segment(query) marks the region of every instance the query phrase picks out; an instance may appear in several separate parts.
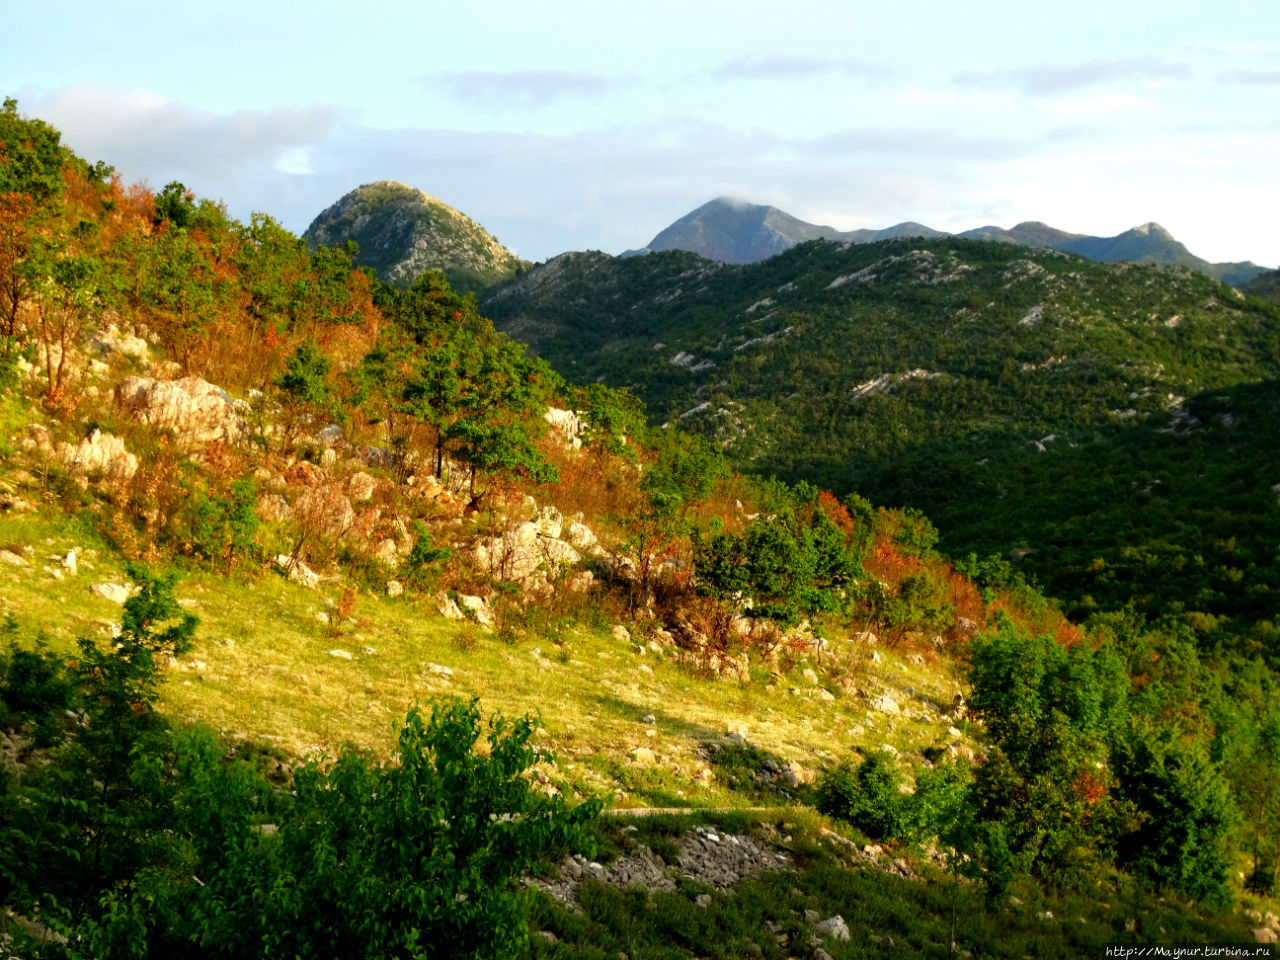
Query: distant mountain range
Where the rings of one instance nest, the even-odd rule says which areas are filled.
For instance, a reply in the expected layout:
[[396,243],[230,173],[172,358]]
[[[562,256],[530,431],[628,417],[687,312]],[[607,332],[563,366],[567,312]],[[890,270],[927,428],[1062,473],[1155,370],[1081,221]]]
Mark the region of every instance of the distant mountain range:
[[[720,197],[694,210],[658,233],[646,247],[624,252],[623,257],[676,249],[696,253],[709,259],[736,264],[759,262],[809,240],[821,239],[860,243],[905,237],[935,238],[952,235],[915,222],[905,222],[880,230],[839,231],[830,226],[809,224],[775,207]],[[1114,237],[1096,237],[1066,232],[1039,222],[1025,222],[1008,229],[988,225],[960,233],[958,237],[1011,243],[1073,253],[1098,262],[1133,262],[1187,267],[1237,287],[1266,272],[1266,268],[1247,262],[1213,264],[1193,254],[1161,226],[1151,221]]]
[[481,290],[511,277],[525,264],[476,222],[454,208],[420,190],[392,181],[379,181],[357,187],[318,215],[302,236],[310,245],[341,246],[352,240],[360,247],[355,264],[374,268],[382,281],[396,287],[407,287],[423,273],[434,268],[443,271],[453,287],[463,292]]

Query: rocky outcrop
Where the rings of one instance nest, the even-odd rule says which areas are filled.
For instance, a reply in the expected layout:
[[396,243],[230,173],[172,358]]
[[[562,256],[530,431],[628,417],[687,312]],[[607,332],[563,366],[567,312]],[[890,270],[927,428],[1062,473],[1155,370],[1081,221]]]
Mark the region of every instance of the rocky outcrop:
[[95,429],[76,446],[64,442],[58,448],[58,457],[73,476],[82,479],[106,479],[117,482],[127,481],[136,474],[139,464],[137,456],[128,451],[122,438],[100,430]]
[[[532,581],[553,577],[563,565],[575,565],[581,562],[582,554],[574,545],[561,537],[566,531],[564,517],[553,507],[544,507],[536,513],[533,519],[519,523],[500,535],[479,538],[471,547],[471,558],[477,569],[488,576],[507,581],[517,581],[532,587]],[[578,543],[594,545],[595,535],[580,522],[568,526]]]
[[136,420],[149,425],[171,429],[180,445],[188,449],[215,442],[235,445],[247,438],[248,430],[245,421],[239,416],[229,395],[224,390],[199,378],[191,377],[175,380],[159,380],[141,377],[128,377],[118,385],[115,392],[117,403]]

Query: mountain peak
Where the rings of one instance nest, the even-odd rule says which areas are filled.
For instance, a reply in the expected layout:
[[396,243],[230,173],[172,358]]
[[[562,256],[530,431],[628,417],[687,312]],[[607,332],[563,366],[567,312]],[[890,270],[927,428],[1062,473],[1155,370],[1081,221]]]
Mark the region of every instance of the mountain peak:
[[466,215],[424,191],[398,181],[380,180],[358,186],[317,216],[302,236],[310,245],[340,246],[353,239],[359,246],[356,265],[373,267],[384,282],[394,286],[406,287],[429,269],[442,270],[455,288],[461,291],[477,291],[514,275],[521,261],[486,230]]

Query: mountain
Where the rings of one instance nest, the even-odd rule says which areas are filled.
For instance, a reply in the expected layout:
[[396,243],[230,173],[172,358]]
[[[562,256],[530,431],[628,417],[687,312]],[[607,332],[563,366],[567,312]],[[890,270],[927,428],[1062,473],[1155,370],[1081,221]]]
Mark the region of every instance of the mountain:
[[1280,300],[1280,270],[1275,270],[1258,275],[1244,284],[1241,289],[1244,293],[1272,300]]
[[[831,227],[810,224],[771,206],[753,204],[721,197],[696,209],[659,233],[645,248],[626,252],[623,256],[670,250],[687,250],[709,259],[736,264],[758,262],[808,240],[821,239],[863,243],[906,237],[942,237],[952,235],[915,222],[905,222],[882,230],[864,229],[843,232]],[[1141,225],[1114,237],[1097,237],[1071,233],[1031,220],[1007,229],[989,225],[956,234],[961,238],[997,241],[1074,253],[1099,262],[1132,262],[1185,266],[1237,287],[1266,270],[1250,262],[1212,264],[1194,255],[1161,226],[1153,222]]]
[[632,255],[673,250],[686,250],[716,261],[738,264],[755,262],[766,259],[809,240],[820,239],[866,242],[902,236],[941,236],[939,232],[920,224],[905,223],[879,231],[867,229],[844,233],[831,227],[807,223],[773,206],[753,204],[721,196],[707,203],[681,218],[656,235],[646,247],[623,254]]
[[357,187],[317,216],[302,236],[311,245],[342,246],[350,240],[359,244],[355,264],[374,268],[382,281],[397,287],[406,287],[425,271],[434,269],[443,271],[456,290],[477,291],[513,276],[524,264],[478,224],[459,211],[420,190],[392,181],[379,181]]
[[[1123,604],[1120,593],[1164,613],[1203,591],[1195,607],[1221,617],[1252,616],[1280,596],[1277,574],[1246,574],[1251,563],[1266,567],[1270,538],[1280,536],[1269,451],[1276,448],[1275,357],[1280,354],[1280,310],[1186,268],[1095,262],[1050,250],[955,238],[914,239],[852,245],[818,240],[754,265],[728,265],[677,251],[629,259],[577,254],[557,258],[488,293],[480,306],[499,328],[524,340],[569,378],[631,388],[659,420],[715,438],[740,468],[922,509],[937,524],[952,555],[1034,549],[1022,566],[1071,603]],[[1219,541],[1233,541],[1228,563],[1243,579],[1187,586]],[[1135,533],[1140,503],[1160,515]],[[1196,518],[1168,526],[1167,517]]]

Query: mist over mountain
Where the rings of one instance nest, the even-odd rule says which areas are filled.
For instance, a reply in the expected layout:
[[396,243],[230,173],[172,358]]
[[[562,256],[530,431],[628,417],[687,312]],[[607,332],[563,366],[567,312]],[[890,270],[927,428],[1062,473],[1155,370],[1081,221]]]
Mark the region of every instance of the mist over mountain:
[[481,226],[461,212],[418,189],[394,181],[379,181],[357,187],[318,215],[303,235],[310,245],[341,246],[352,240],[360,247],[354,263],[374,268],[383,282],[403,289],[428,269],[442,270],[455,288],[465,291],[479,290],[513,276],[522,262]]
[[[823,239],[862,243],[905,237],[938,237],[952,235],[915,222],[905,222],[883,229],[837,230],[830,226],[810,224],[774,207],[720,197],[694,210],[657,234],[645,248],[625,252],[624,256],[675,249],[686,250],[710,259],[735,264],[758,262],[808,240]],[[1028,221],[1007,229],[989,225],[955,234],[963,238],[1005,242],[1072,253],[1100,262],[1131,262],[1185,266],[1238,287],[1266,270],[1251,262],[1211,263],[1193,254],[1160,225],[1151,221],[1111,238],[1070,233],[1040,222]]]

